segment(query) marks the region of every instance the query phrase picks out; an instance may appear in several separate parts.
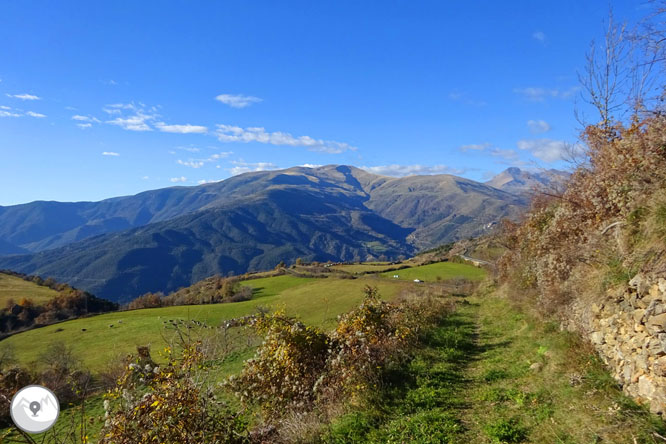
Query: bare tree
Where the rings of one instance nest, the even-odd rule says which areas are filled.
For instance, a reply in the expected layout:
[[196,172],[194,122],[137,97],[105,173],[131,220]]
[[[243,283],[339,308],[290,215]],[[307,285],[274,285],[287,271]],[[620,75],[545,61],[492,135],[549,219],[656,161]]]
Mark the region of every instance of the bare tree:
[[616,24],[611,10],[602,44],[598,46],[595,40],[591,42],[589,51],[586,55],[586,65],[583,73],[579,73],[578,77],[583,89],[583,99],[598,111],[600,120],[599,125],[605,130],[610,130],[615,119],[619,117],[616,113],[621,113],[627,102],[628,89],[631,76],[630,68],[627,63],[630,58],[631,46],[625,24]]

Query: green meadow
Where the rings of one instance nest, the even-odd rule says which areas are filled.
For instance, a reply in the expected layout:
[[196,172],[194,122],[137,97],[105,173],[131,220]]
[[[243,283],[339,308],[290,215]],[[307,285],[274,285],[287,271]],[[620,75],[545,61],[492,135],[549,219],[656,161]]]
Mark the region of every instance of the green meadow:
[[464,264],[448,262],[439,262],[431,264],[415,267],[382,273],[381,276],[391,278],[395,275],[399,276],[398,280],[411,280],[418,279],[427,282],[434,282],[438,280],[446,280],[460,278],[476,281],[482,280],[486,273],[484,269]]
[[59,293],[45,286],[40,286],[32,282],[26,281],[18,277],[2,273],[0,273],[0,307],[4,307],[10,299],[18,302],[24,298],[30,299],[36,304],[41,304],[49,300]]
[[13,348],[20,363],[37,363],[41,354],[56,342],[61,342],[70,347],[86,366],[94,372],[102,370],[117,357],[134,352],[139,345],[150,345],[152,350],[160,350],[164,345],[164,322],[171,320],[196,320],[214,327],[227,320],[251,314],[261,307],[271,310],[283,309],[289,315],[300,318],[303,322],[330,329],[334,324],[336,316],[351,309],[363,299],[363,288],[367,285],[377,286],[383,298],[392,298],[409,283],[397,282],[372,276],[355,279],[317,279],[286,276],[247,280],[242,283],[255,289],[253,299],[243,302],[219,304],[180,306],[117,312],[83,318],[35,329],[14,335],[0,342],[0,346],[9,346]]

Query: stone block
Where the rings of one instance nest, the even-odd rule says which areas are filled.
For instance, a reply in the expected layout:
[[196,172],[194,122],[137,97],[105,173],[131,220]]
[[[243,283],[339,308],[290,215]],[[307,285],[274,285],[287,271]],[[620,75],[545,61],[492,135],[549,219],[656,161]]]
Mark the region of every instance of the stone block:
[[604,343],[604,335],[601,331],[597,331],[592,333],[591,333],[589,337],[591,342],[595,345],[600,345]]

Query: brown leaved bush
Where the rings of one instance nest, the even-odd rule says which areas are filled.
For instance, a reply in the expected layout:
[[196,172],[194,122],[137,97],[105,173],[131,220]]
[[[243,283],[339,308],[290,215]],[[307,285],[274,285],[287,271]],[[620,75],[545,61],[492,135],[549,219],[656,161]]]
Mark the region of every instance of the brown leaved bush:
[[387,367],[401,362],[409,357],[420,333],[441,318],[451,308],[442,299],[423,294],[405,297],[393,303],[382,300],[377,293],[376,288],[366,287],[364,300],[357,308],[339,317],[336,329],[330,334],[287,317],[281,312],[251,317],[245,320],[246,324],[265,338],[253,359],[247,361],[241,373],[228,379],[225,385],[248,407],[257,406],[261,410],[263,423],[283,428],[287,425],[302,432],[302,427],[309,422],[316,425],[318,420],[324,422],[343,405],[360,405],[381,386],[383,372]]
[[628,128],[618,123],[610,130],[590,125],[582,134],[588,149],[589,162],[575,170],[565,190],[560,196],[547,195],[537,196],[532,203],[532,207],[520,224],[505,223],[502,236],[509,251],[502,257],[498,268],[501,280],[513,282],[519,288],[533,290],[540,308],[545,312],[557,311],[576,295],[575,286],[567,285],[567,280],[574,276],[586,276],[593,270],[601,268],[627,270],[619,276],[627,276],[642,267],[649,267],[646,256],[658,261],[661,253],[648,254],[647,250],[656,246],[646,245],[644,249],[626,249],[638,232],[644,232],[644,227],[635,227],[659,216],[659,205],[654,202],[666,186],[666,118],[659,113],[640,121],[634,121]]
[[158,366],[144,357],[128,364],[125,372],[113,390],[109,391],[104,402],[106,421],[100,444],[114,444],[181,443],[185,444],[206,443],[247,443],[246,425],[238,414],[234,413],[222,402],[218,401],[210,388],[205,387],[197,376],[203,369],[204,356],[195,344],[191,344],[183,350],[182,355],[177,357],[169,347],[164,350],[167,360],[166,365]]

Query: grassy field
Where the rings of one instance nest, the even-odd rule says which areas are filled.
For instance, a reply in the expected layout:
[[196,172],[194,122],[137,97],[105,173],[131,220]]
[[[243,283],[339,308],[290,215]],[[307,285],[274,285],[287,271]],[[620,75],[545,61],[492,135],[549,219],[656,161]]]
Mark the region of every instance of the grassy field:
[[245,281],[241,284],[253,288],[253,298],[257,298],[278,295],[284,291],[294,287],[314,281],[316,279],[298,277],[287,275],[272,277],[262,278]]
[[4,307],[11,298],[17,303],[23,298],[31,299],[36,304],[40,304],[49,300],[59,293],[45,286],[40,286],[32,282],[26,281],[18,277],[0,273],[0,307]]
[[435,282],[439,278],[445,280],[459,278],[463,278],[476,281],[483,279],[486,274],[484,269],[468,265],[448,262],[441,262],[399,270],[381,273],[383,277],[391,278],[395,275],[399,275],[399,280],[410,280],[419,279],[426,282]]
[[101,370],[116,357],[135,351],[137,345],[150,344],[152,349],[159,349],[164,343],[163,335],[164,331],[163,321],[175,319],[196,320],[204,322],[211,326],[219,326],[222,321],[252,313],[259,305],[271,309],[283,309],[290,315],[298,317],[307,323],[331,328],[337,315],[350,309],[361,301],[363,295],[362,290],[365,285],[376,285],[383,297],[390,298],[396,295],[405,284],[371,277],[356,279],[313,279],[279,276],[269,278],[246,281],[245,284],[257,289],[256,297],[249,301],[223,304],[182,306],[118,312],[74,320],[32,330],[12,336],[2,341],[0,346],[12,346],[20,363],[30,363],[38,361],[38,357],[53,343],[62,342],[71,347],[87,367],[94,371]]

